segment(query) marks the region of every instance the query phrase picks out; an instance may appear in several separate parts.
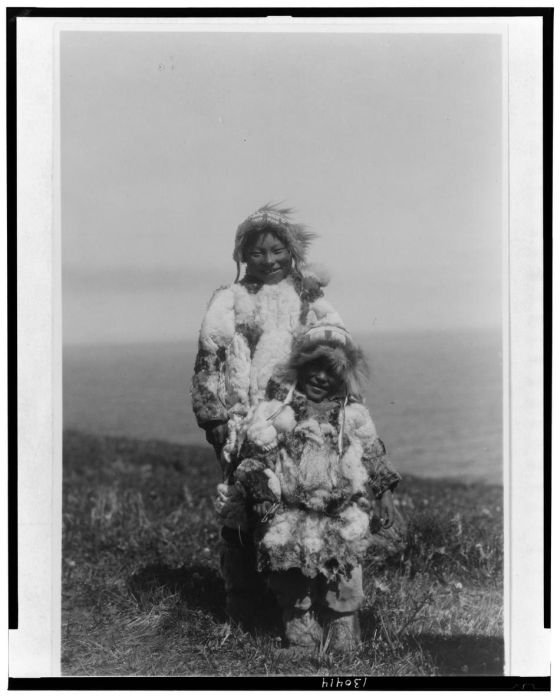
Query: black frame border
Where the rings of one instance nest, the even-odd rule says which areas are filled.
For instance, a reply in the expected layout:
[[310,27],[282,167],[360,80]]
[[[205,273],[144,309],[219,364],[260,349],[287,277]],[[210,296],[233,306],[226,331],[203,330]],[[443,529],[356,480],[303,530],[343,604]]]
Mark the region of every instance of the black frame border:
[[74,677],[16,678],[9,678],[8,690],[195,690],[316,690],[330,691],[351,690],[354,681],[359,679],[358,690],[372,690],[395,691],[402,690],[435,691],[445,690],[464,691],[478,690],[483,691],[550,691],[550,677],[482,676],[397,677],[302,676],[240,677],[210,677],[204,676],[180,677]]
[[[543,306],[544,320],[543,343],[544,475],[543,512],[544,544],[544,594],[543,627],[549,630],[551,625],[551,504],[552,332],[553,112],[553,32],[554,9],[550,7],[533,8],[501,7],[457,8],[434,7],[418,8],[301,8],[281,7],[261,8],[63,8],[8,7],[6,11],[6,48],[7,260],[7,320],[8,342],[7,350],[8,426],[8,629],[18,629],[18,516],[17,493],[18,482],[17,357],[17,125],[17,19],[48,17],[167,18],[238,17],[245,18],[275,16],[346,18],[411,17],[543,17]],[[62,690],[93,689],[116,690],[195,689],[320,689],[321,677],[294,677],[265,678],[175,677],[67,677],[9,678],[8,690]],[[550,677],[476,676],[447,676],[431,678],[414,678],[367,677],[367,689],[390,690],[550,690]],[[347,680],[345,676],[327,678]]]

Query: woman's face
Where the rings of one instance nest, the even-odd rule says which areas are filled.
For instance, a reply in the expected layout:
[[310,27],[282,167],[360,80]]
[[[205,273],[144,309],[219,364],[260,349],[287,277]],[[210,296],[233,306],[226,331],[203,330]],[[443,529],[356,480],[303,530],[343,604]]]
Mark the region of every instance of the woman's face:
[[246,272],[248,276],[254,277],[265,284],[274,284],[285,278],[291,268],[291,256],[285,244],[271,232],[263,231],[245,251],[244,260],[247,266]]

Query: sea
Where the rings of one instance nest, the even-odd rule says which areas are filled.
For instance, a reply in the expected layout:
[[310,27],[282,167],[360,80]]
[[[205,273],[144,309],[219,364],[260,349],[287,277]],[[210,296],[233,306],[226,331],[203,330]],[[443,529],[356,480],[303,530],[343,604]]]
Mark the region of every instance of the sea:
[[[394,466],[403,474],[432,478],[449,478],[469,482],[502,483],[502,423],[503,401],[502,378],[502,338],[499,330],[436,331],[385,333],[358,338],[370,365],[370,378],[365,391],[365,399]],[[65,346],[63,352],[63,426],[102,435],[161,440],[188,445],[205,445],[203,433],[198,429],[191,408],[189,389],[196,351],[195,340],[169,343]]]

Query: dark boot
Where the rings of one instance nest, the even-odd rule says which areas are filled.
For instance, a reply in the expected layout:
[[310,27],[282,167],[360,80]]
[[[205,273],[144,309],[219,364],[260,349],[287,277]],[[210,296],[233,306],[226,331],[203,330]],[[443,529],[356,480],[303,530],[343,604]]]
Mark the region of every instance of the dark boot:
[[223,528],[220,561],[221,572],[224,582],[226,597],[226,614],[247,629],[253,629],[259,614],[266,591],[264,582],[256,570],[255,555],[250,537],[227,528]]

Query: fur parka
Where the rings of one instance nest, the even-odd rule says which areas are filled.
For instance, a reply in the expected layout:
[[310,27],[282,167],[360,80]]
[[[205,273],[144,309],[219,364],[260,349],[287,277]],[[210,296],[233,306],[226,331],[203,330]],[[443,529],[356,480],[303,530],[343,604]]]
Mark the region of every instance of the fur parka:
[[191,392],[193,409],[199,426],[207,431],[217,424],[228,423],[228,439],[222,450],[222,456],[226,462],[234,461],[244,437],[243,428],[251,409],[264,399],[267,384],[276,367],[288,361],[294,339],[306,328],[318,323],[342,324],[340,317],[323,296],[322,282],[312,275],[292,274],[277,284],[266,285],[249,278],[217,290],[212,297],[202,324]]
[[319,573],[329,578],[358,564],[373,541],[370,531],[370,494],[378,498],[388,489],[393,490],[400,480],[400,476],[393,468],[367,409],[361,402],[345,403],[344,399],[314,403],[296,390],[286,404],[286,389],[278,385],[275,398],[261,403],[255,411],[247,431],[247,442],[243,452],[246,457],[236,470],[236,487],[239,497],[249,508],[252,503],[266,500],[274,504],[268,521],[256,530],[258,543],[258,565],[261,570],[278,571],[297,567],[307,576],[313,577]]

